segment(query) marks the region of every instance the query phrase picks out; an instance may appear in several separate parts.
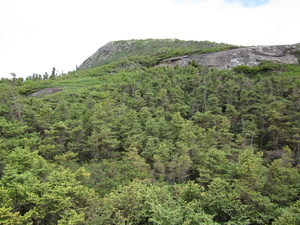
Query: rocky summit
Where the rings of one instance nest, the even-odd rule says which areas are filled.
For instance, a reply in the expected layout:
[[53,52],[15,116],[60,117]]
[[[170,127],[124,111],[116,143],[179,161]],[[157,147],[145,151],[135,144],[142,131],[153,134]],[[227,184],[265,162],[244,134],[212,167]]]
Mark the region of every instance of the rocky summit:
[[93,54],[84,61],[78,68],[78,70],[82,70],[90,68],[94,68],[123,60],[127,60],[140,61],[148,57],[152,57],[155,61],[154,65],[157,65],[161,60],[172,57],[177,56],[175,57],[186,55],[186,54],[190,55],[198,53],[217,51],[223,50],[231,48],[237,48],[237,46],[222,43],[218,43],[206,41],[185,41],[177,39],[134,39],[132,40],[128,40],[112,41],[101,47]]
[[[119,60],[129,59],[133,57],[141,58],[147,56],[159,56],[156,62],[149,66],[166,65],[173,66],[177,64],[180,66],[184,66],[194,61],[202,66],[213,67],[220,69],[229,69],[236,66],[242,65],[253,66],[257,66],[261,61],[266,60],[272,61],[276,63],[289,64],[298,64],[299,62],[297,56],[293,53],[298,50],[300,50],[300,44],[287,45],[243,47],[225,44],[219,44],[205,41],[201,42],[193,41],[184,41],[176,39],[148,39],[146,40],[138,40],[116,41],[110,42],[99,49],[79,66],[77,70],[92,68],[118,61]],[[164,54],[171,50],[172,49],[174,54]]]

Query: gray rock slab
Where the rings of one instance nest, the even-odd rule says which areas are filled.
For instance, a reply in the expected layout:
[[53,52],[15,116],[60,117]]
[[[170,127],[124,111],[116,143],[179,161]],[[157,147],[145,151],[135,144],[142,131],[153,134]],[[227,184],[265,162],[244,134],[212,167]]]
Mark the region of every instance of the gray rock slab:
[[298,64],[299,62],[296,56],[290,53],[296,50],[300,50],[300,45],[278,45],[276,46],[261,46],[241,48],[216,52],[190,56],[183,58],[178,58],[178,60],[173,60],[164,59],[160,65],[168,65],[173,66],[177,64],[180,66],[184,66],[189,64],[193,60],[200,65],[210,67],[214,67],[220,69],[229,69],[236,66],[241,65],[254,66],[259,65],[260,62],[264,60],[269,60],[277,63],[290,64]]

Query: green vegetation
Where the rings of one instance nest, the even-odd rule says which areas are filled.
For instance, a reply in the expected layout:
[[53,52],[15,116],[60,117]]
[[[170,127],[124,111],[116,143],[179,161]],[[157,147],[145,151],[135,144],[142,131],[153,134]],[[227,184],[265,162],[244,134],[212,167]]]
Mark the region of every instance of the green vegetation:
[[[158,224],[250,224],[295,225],[300,223],[300,176],[299,172],[300,158],[300,65],[280,65],[265,61],[255,68],[240,66],[230,70],[220,70],[198,66],[195,62],[185,67],[149,66],[157,58],[129,57],[100,67],[70,72],[59,76],[53,72],[51,79],[36,74],[25,81],[17,78],[0,80],[0,224]],[[47,95],[27,97],[31,93],[48,87],[65,87],[60,91]]]
[[291,53],[294,54],[298,59],[299,62],[300,60],[300,50],[297,50]]

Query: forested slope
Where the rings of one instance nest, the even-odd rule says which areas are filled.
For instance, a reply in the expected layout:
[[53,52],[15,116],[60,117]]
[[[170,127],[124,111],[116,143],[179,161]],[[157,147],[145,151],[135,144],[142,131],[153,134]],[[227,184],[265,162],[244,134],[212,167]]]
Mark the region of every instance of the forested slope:
[[[36,75],[25,80],[16,78],[0,80],[0,223],[5,224],[274,224],[300,224],[300,177],[299,173],[300,155],[300,66],[276,64],[266,61],[255,67],[240,66],[230,70],[220,70],[200,66],[194,62],[184,67],[153,66],[151,57],[142,62],[135,58],[121,59],[110,64],[91,69],[75,71],[48,79]],[[53,94],[28,97],[31,93],[49,87],[62,87]]]

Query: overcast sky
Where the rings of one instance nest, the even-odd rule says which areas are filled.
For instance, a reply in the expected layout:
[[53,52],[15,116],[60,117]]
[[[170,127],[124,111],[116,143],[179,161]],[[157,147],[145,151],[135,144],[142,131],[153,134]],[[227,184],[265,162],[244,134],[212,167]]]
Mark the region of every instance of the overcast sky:
[[241,45],[260,45],[293,44],[300,42],[299,22],[300,18],[300,0],[0,0],[0,77],[11,77],[10,73],[16,73],[18,77],[26,77],[35,73],[42,74],[46,72],[50,73],[54,66],[59,73],[72,71],[99,48],[110,41],[133,39],[162,38],[176,38],[184,40],[210,41]]

